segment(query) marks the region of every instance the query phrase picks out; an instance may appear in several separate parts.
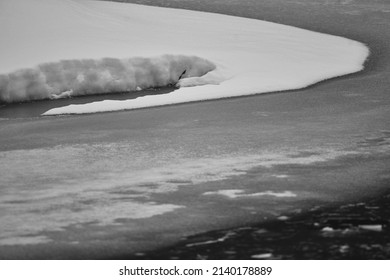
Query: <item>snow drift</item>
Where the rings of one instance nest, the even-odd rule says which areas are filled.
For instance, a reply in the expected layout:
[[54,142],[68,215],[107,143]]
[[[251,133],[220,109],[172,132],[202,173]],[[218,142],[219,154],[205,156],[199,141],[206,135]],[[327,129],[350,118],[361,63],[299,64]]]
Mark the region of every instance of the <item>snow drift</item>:
[[133,91],[148,88],[175,85],[181,78],[202,76],[208,72],[215,69],[215,65],[207,60],[196,57],[166,55],[161,57],[149,58],[133,58],[127,59],[105,58],[96,60],[92,59],[74,60],[65,60],[58,62],[47,63],[41,64],[34,68],[21,69],[6,75],[0,75],[0,101],[7,102],[12,102],[50,98],[59,98],[71,96],[94,94],[103,93]]
[[47,111],[46,115],[54,114],[87,113],[138,108],[262,93],[302,88],[322,80],[360,71],[369,53],[365,45],[348,39],[263,21],[215,14],[102,1],[74,0],[2,0],[0,6],[0,76],[1,100],[9,102],[30,99],[65,97],[69,95],[124,91],[140,88],[159,86],[177,82],[183,72],[187,70],[178,83],[180,88],[168,94],[139,97],[133,100],[115,101],[108,100],[81,105],[72,105]]

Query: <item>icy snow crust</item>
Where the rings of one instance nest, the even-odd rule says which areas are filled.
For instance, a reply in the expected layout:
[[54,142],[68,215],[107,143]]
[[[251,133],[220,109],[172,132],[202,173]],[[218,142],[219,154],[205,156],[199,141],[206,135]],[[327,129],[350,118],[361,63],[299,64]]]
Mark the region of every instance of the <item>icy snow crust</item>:
[[[301,88],[325,79],[360,71],[369,53],[368,48],[361,43],[343,38],[257,20],[214,14],[100,1],[70,0],[2,0],[0,12],[0,34],[2,41],[0,48],[0,99],[8,102],[32,99],[64,97],[70,95],[100,93],[166,85],[178,82],[179,89],[168,94],[140,97],[134,100],[118,101],[107,100],[83,105],[73,105],[52,109],[44,114],[88,113],[138,108],[229,97]],[[138,63],[136,69],[130,61],[142,60],[147,63]],[[185,69],[186,74],[179,79]]]
[[0,75],[0,101],[11,102],[51,98],[54,99],[72,96],[103,93],[132,91],[155,87],[159,87],[176,84],[180,78],[185,77],[202,76],[216,67],[213,63],[197,57],[164,55],[159,57],[149,58],[135,58],[127,59],[105,58],[96,60],[92,59],[74,60],[63,60],[59,62],[41,64],[34,68],[30,68],[18,70],[7,75]]

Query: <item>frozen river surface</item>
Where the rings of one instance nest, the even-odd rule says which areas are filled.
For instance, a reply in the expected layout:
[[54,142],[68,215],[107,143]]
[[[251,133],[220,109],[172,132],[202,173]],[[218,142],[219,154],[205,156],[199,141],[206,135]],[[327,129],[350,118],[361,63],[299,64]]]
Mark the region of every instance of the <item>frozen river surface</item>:
[[[390,163],[390,104],[388,74],[390,70],[389,32],[390,10],[385,2],[369,4],[363,1],[341,4],[329,1],[295,1],[283,2],[229,1],[229,5],[222,5],[216,1],[184,1],[179,4],[175,0],[167,3],[275,21],[351,38],[368,44],[373,52],[364,72],[317,85],[308,89],[291,92],[123,112],[80,116],[1,119],[0,127],[0,258],[113,258],[122,255],[169,245],[188,235],[215,229],[243,226],[298,213],[315,206],[352,200],[373,195],[388,187],[390,178],[388,167]],[[365,25],[360,25],[361,17],[365,17]]]

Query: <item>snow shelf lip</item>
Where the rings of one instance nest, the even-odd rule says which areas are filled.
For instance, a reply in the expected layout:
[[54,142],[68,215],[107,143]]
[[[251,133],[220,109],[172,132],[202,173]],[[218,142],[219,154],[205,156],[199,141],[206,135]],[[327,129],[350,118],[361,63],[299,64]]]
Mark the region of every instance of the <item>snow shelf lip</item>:
[[[196,56],[216,65],[215,69],[204,75],[195,75],[181,80],[179,89],[163,96],[145,96],[133,100],[117,101],[108,100],[86,104],[55,108],[44,113],[44,115],[77,114],[132,109],[232,97],[303,88],[320,81],[356,72],[361,70],[370,51],[364,44],[341,37],[323,34],[284,25],[257,20],[209,13],[100,1],[72,0],[3,0],[0,15],[0,25],[7,27],[0,29],[2,40],[0,48],[0,73],[7,73],[26,68],[32,68],[43,63],[55,63],[62,60],[77,60],[90,59],[97,60],[107,57],[118,59],[129,57],[140,57],[149,58],[168,54],[175,55]],[[22,95],[28,92],[29,99],[34,93],[35,81],[43,77],[32,77],[33,83],[28,84],[18,83],[12,92],[16,95]],[[72,93],[73,88],[63,90],[50,83],[52,91]],[[0,78],[0,94],[4,93],[5,82]],[[95,93],[93,87],[84,93]],[[108,78],[103,87],[112,82]],[[145,75],[145,79],[151,78]]]

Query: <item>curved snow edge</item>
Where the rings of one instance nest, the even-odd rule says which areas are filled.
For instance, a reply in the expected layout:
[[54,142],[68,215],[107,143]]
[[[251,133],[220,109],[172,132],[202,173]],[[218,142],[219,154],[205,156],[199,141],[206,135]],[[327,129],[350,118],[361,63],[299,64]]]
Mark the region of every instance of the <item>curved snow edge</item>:
[[[128,100],[110,100],[98,101],[86,104],[77,104],[54,108],[42,114],[42,116],[67,115],[88,114],[95,113],[119,111],[156,107],[193,102],[197,102],[222,99],[234,97],[256,95],[275,92],[304,89],[317,83],[338,78],[365,70],[365,64],[370,55],[370,49],[365,44],[355,41],[351,41],[361,48],[360,61],[355,61],[355,63],[337,71],[332,71],[326,76],[313,75],[313,77],[305,77],[305,79],[296,81],[293,83],[288,82],[272,83],[268,86],[262,88],[257,85],[250,85],[257,77],[258,73],[247,73],[233,77],[228,78],[225,72],[218,67],[202,76],[182,79],[177,84],[180,88],[168,94],[160,95],[146,96]],[[234,85],[238,83],[240,87]]]

